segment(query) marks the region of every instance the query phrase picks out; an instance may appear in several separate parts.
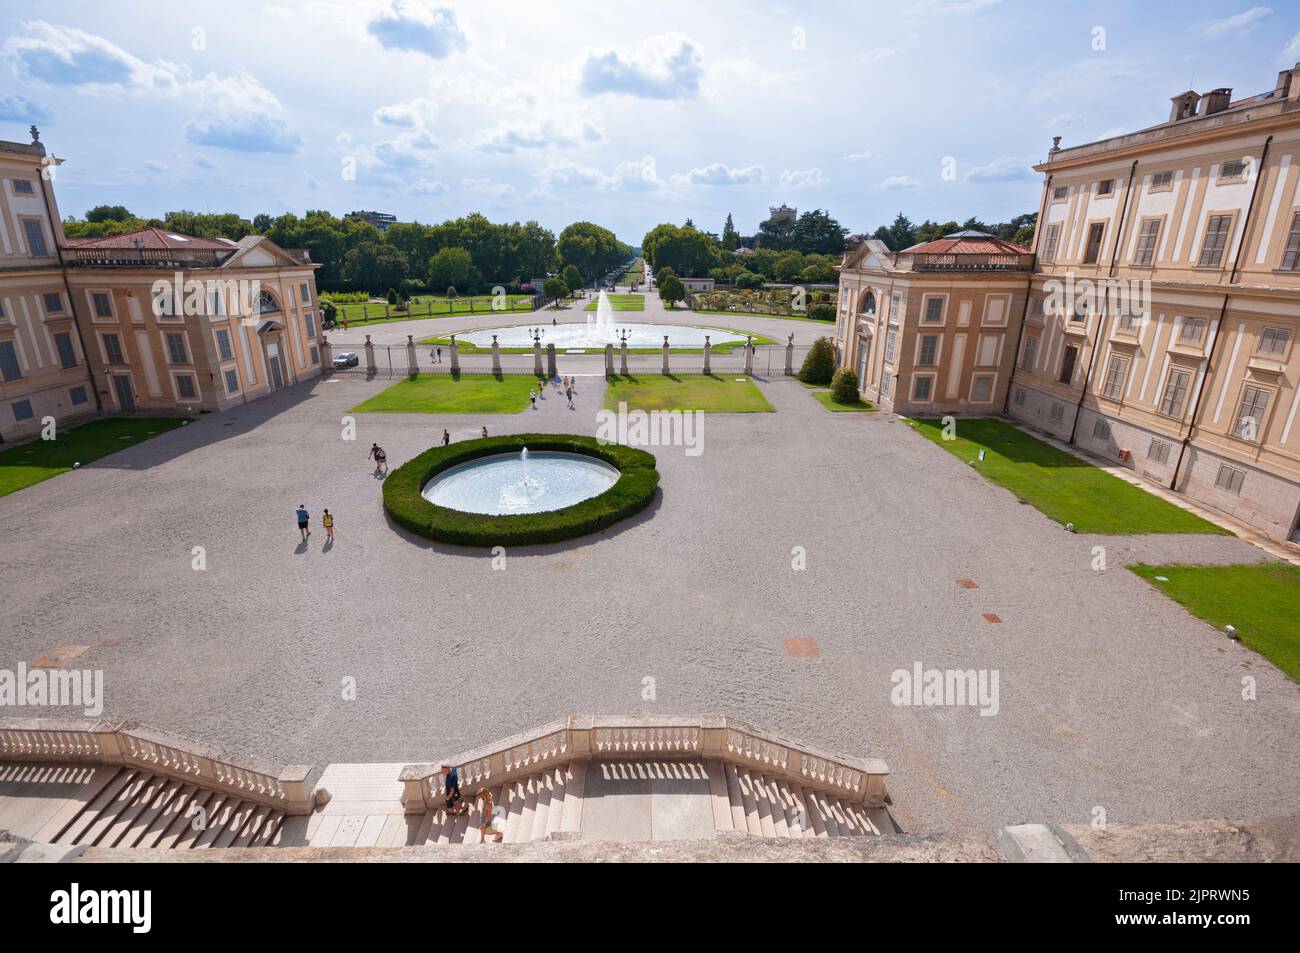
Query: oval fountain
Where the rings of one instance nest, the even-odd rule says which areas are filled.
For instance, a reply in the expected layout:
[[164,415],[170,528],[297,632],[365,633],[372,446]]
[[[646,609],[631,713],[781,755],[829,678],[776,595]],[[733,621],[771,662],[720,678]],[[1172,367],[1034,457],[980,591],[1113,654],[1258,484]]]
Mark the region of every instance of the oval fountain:
[[582,454],[546,451],[531,454],[525,446],[518,454],[506,453],[472,460],[436,474],[423,488],[421,495],[435,505],[464,512],[491,515],[507,515],[544,512],[562,509],[603,493],[617,482],[621,471],[600,459]]

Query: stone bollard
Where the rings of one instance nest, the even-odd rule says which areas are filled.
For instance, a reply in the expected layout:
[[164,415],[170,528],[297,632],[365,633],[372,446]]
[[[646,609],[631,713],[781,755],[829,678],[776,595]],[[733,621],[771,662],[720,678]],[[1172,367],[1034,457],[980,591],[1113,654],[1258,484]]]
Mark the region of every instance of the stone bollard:
[[620,374],[625,377],[629,376],[629,372],[627,360],[628,349],[627,345],[626,338],[623,338],[620,345]]
[[547,343],[547,364],[548,380],[553,379],[557,376],[556,352],[554,343]]
[[458,349],[458,345],[454,333],[450,337],[449,351],[450,355],[450,373],[457,376],[460,372]]
[[365,338],[365,342],[364,346],[367,376],[372,378],[377,375],[377,370],[375,361],[374,346],[368,333]]
[[543,374],[543,370],[541,353],[540,336],[534,336],[534,375],[540,378]]
[[613,343],[606,343],[605,348],[605,372],[607,377],[614,376]]
[[707,375],[711,374],[711,349],[710,336],[706,335],[703,352],[703,373]]
[[752,342],[752,336],[747,336],[746,349],[745,372],[746,376],[752,376],[753,372],[753,368],[754,346]]
[[492,353],[492,360],[493,374],[499,376],[502,374],[502,370],[500,356],[500,347],[496,336],[494,333],[491,347]]
[[412,335],[408,334],[407,349],[408,371],[408,376],[416,376],[418,373],[418,366],[416,350]]
[[332,348],[326,335],[322,334],[320,340],[320,354],[322,374],[331,374],[333,369],[332,354]]
[[794,346],[793,344],[794,334],[790,333],[785,352],[785,367],[784,372],[786,376],[793,376],[794,372],[793,367],[793,358]]
[[662,349],[662,374],[666,375],[670,375],[669,350],[669,338],[665,334]]

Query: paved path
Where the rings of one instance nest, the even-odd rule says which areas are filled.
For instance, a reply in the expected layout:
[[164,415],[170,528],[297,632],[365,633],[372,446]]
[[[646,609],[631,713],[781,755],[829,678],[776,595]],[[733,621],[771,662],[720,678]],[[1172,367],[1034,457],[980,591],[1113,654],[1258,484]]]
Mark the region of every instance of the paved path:
[[[365,453],[372,439],[384,444],[394,466],[435,443],[446,426],[456,438],[536,429],[593,433],[604,380],[581,380],[577,411],[550,392],[541,409],[513,415],[359,415],[355,443],[339,438],[347,410],[388,384],[353,377],[303,384],[226,414],[212,416],[0,501],[0,573],[6,581],[0,667],[11,669],[66,644],[90,646],[73,664],[105,671],[107,715],[134,718],[266,758],[299,763],[429,761],[573,712],[725,712],[839,751],[888,759],[896,812],[908,829],[982,831],[1025,821],[1086,823],[1099,805],[1113,822],[1293,813],[1300,808],[1300,689],[1257,655],[1211,630],[1122,568],[1124,559],[1255,560],[1261,553],[1239,540],[1212,537],[1100,539],[1110,553],[1107,573],[1092,570],[1093,537],[1070,535],[887,415],[829,414],[793,381],[761,383],[778,413],[708,416],[702,456],[657,447],[663,497],[636,519],[582,541],[510,551],[503,572],[483,553],[415,541],[388,525]],[[923,667],[997,670],[1000,713],[984,718],[973,707],[895,707],[891,673]],[[299,503],[336,512],[338,543],[326,551],[319,523],[307,547],[300,546],[291,511]],[[786,653],[785,638],[815,638],[819,655],[799,658]],[[1258,701],[1242,701],[1244,676],[1256,679]],[[207,570],[192,570],[193,546],[205,547]],[[806,551],[807,570],[791,570],[793,548]],[[356,679],[356,700],[342,700],[344,679]]]

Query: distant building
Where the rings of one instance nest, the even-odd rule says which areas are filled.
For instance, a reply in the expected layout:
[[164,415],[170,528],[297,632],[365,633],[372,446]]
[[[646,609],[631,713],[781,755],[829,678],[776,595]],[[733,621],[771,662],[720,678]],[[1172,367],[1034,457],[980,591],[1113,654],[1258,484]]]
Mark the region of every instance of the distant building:
[[774,224],[782,221],[793,223],[797,217],[797,209],[787,206],[783,203],[782,205],[775,207],[769,207],[770,215],[768,223]]
[[391,214],[365,210],[351,212],[344,216],[348,219],[363,221],[376,227],[382,232],[387,230],[390,226],[398,222],[397,216]]
[[711,278],[690,278],[684,277],[679,279],[687,291],[698,292],[712,292],[715,287],[715,280]]

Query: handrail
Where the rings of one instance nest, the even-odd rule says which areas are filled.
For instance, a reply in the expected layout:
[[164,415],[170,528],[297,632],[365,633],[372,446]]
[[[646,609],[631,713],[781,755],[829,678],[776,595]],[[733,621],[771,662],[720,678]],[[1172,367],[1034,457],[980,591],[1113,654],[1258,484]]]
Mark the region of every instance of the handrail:
[[234,794],[245,800],[282,809],[289,814],[306,814],[311,812],[314,792],[308,787],[309,767],[276,765],[136,723],[103,719],[92,721],[50,717],[46,718],[0,719],[0,761],[36,762],[45,761],[117,765],[145,769],[151,773]]
[[860,759],[839,755],[718,714],[679,717],[578,715],[431,763],[406,765],[398,776],[403,785],[402,802],[407,813],[421,813],[442,806],[441,765],[450,764],[457,768],[462,791],[466,796],[524,777],[545,767],[575,761],[643,757],[708,758],[757,769],[813,789],[872,806],[883,804],[888,765],[881,759]]

